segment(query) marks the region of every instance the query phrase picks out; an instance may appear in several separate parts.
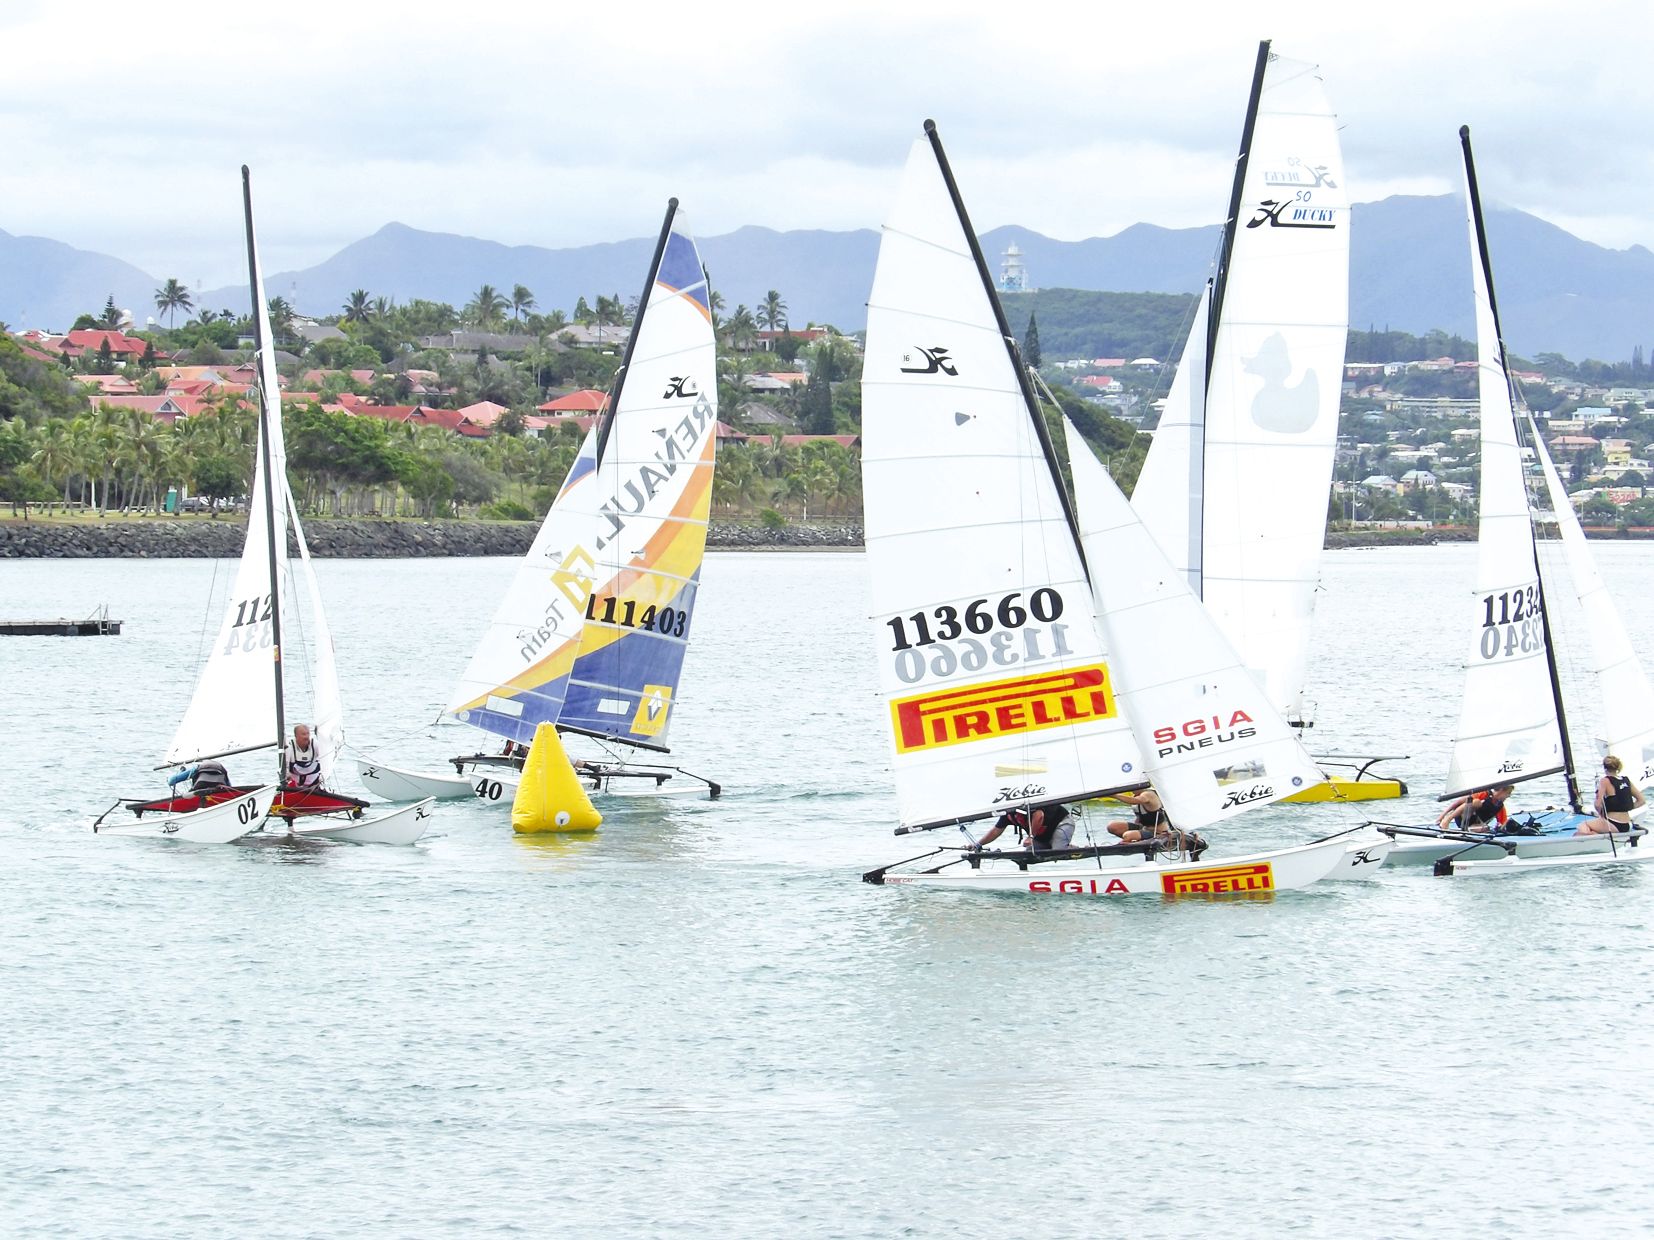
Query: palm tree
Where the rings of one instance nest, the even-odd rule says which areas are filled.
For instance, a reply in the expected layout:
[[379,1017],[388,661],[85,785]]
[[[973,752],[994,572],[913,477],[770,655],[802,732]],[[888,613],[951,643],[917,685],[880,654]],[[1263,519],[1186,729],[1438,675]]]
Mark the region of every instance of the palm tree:
[[277,344],[291,337],[295,312],[291,304],[284,298],[279,296],[269,300],[268,308],[272,335],[271,345]]
[[159,311],[169,317],[169,329],[172,325],[172,318],[179,309],[187,312],[193,308],[193,299],[186,286],[174,278],[168,278],[162,288],[155,292],[154,301]]
[[757,330],[757,322],[748,308],[743,304],[738,306],[727,324],[730,342],[737,349],[749,350],[754,342]]
[[716,330],[722,325],[721,314],[726,304],[721,294],[717,290],[710,291],[708,302],[712,324]]
[[513,290],[510,301],[514,319],[520,320],[523,314],[535,308],[536,301],[531,291],[525,286],[521,284],[516,284]]
[[73,471],[74,456],[71,427],[69,422],[61,418],[51,418],[41,427],[39,433],[39,445],[32,455],[31,460],[48,482],[61,471],[64,484],[64,504],[68,505],[70,476]]
[[479,288],[473,299],[465,308],[465,315],[478,329],[486,330],[500,323],[505,309],[508,304],[505,298],[491,285],[485,284]]
[[787,325],[787,305],[777,290],[772,289],[767,292],[759,308],[757,317],[767,330],[774,331],[779,330]]
[[349,294],[347,301],[342,308],[344,312],[344,322],[365,322],[371,317],[372,311],[370,296],[366,289],[357,289]]

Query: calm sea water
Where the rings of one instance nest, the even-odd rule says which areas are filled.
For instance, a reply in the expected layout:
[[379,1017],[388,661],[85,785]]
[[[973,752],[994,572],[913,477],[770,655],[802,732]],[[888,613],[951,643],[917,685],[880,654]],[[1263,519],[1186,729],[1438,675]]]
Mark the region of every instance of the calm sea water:
[[[725,783],[725,800],[621,804],[594,839],[516,839],[499,808],[447,804],[419,847],[204,847],[93,837],[81,824],[117,796],[160,786],[151,772],[189,696],[214,567],[202,561],[0,562],[0,615],[84,614],[106,600],[128,626],[120,639],[0,639],[0,1233],[31,1236],[926,1235],[1646,1235],[1654,1221],[1642,1171],[1650,1151],[1653,874],[1578,870],[1481,883],[1391,873],[1253,903],[1123,903],[871,889],[859,870],[923,850],[890,835],[892,799],[874,699],[863,559],[850,553],[710,557],[673,743],[678,760]],[[1394,753],[1418,796],[1371,808],[1392,819],[1428,817],[1458,702],[1462,638],[1449,619],[1474,547],[1330,553],[1316,634],[1320,708],[1314,748]],[[475,734],[429,724],[513,569],[507,560],[321,562],[356,742],[414,762],[439,761]],[[1598,545],[1641,650],[1654,652],[1654,547]],[[1309,838],[1361,815],[1338,808],[1266,810],[1222,837],[1231,846]]]

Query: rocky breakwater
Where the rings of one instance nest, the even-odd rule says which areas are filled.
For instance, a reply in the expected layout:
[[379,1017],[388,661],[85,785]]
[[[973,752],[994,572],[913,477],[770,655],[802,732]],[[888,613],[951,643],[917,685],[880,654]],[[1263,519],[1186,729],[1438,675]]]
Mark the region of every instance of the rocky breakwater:
[[[99,520],[0,520],[0,558],[232,558],[239,555],[247,533],[244,519],[139,520],[114,516]],[[539,523],[465,520],[437,521],[319,520],[306,522],[305,529],[312,555],[331,558],[387,558],[522,555],[531,545]],[[813,521],[773,527],[757,522],[713,520],[708,545],[717,549],[861,547],[862,525],[854,520]]]

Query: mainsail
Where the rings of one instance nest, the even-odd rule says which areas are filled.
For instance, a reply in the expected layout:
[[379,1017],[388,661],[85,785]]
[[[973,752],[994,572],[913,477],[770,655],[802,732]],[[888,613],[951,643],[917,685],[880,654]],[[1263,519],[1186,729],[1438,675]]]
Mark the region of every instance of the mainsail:
[[1619,757],[1625,774],[1641,787],[1654,783],[1654,694],[1618,610],[1603,581],[1576,514],[1545,445],[1530,417],[1527,423],[1557,523],[1573,586],[1583,611],[1592,660],[1590,665],[1601,696],[1604,734],[1600,741],[1603,754]]
[[981,818],[1011,804],[1077,798],[1143,783],[1138,751],[1115,699],[1112,669],[1098,632],[1090,585],[1045,427],[1034,403],[934,127],[912,147],[896,205],[885,227],[870,301],[863,385],[863,464],[865,525],[881,690],[891,737],[900,823],[910,829]]
[[1568,768],[1562,722],[1520,450],[1467,131],[1461,129],[1467,188],[1467,224],[1471,249],[1478,360],[1481,441],[1479,543],[1474,588],[1462,605],[1469,635],[1463,699],[1443,799],[1499,784],[1532,779]]
[[1092,568],[1094,596],[1115,672],[1115,694],[1133,729],[1145,767],[1173,822],[1185,829],[1198,829],[1300,791],[1324,778],[1187,583],[1184,573],[1166,556],[1073,425],[1064,420],[1085,556]]
[[[255,242],[248,172],[243,168],[250,282],[254,306],[260,410],[247,534],[224,617],[184,716],[163,760],[166,765],[180,764],[274,746],[283,738],[279,682],[280,611],[285,606],[287,521],[286,463],[273,344]],[[270,502],[278,490],[284,496],[281,503]]]
[[673,199],[667,213],[626,353],[606,413],[590,433],[517,576],[462,679],[448,710],[462,720],[525,745],[540,722],[649,749],[665,749],[694,610],[710,508],[717,426],[716,361],[708,284],[695,246]]
[[[1187,402],[1168,400],[1169,435],[1156,434],[1133,503],[1163,550],[1198,583],[1204,601],[1280,712],[1302,718],[1308,641],[1333,466],[1348,314],[1349,208],[1335,118],[1315,66],[1277,56],[1262,44],[1209,311],[1194,327],[1207,338],[1186,344],[1180,375],[1193,389]],[[1199,481],[1199,550],[1190,551],[1190,478]],[[1191,446],[1186,424],[1196,418],[1205,431]]]

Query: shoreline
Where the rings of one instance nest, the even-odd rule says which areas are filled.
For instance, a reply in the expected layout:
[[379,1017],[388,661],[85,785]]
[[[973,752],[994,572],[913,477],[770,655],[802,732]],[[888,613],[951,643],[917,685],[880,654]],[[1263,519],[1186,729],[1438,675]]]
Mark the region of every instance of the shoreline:
[[[191,518],[172,520],[116,516],[99,519],[0,519],[0,559],[107,558],[234,558],[240,555],[246,536],[245,518]],[[324,520],[306,522],[305,533],[311,554],[318,558],[426,558],[522,555],[528,551],[540,522],[376,520]],[[713,519],[708,530],[707,551],[861,550],[863,544],[861,520],[836,518],[769,527],[758,521]]]
[[[177,520],[117,517],[98,519],[0,519],[0,559],[105,558],[234,558],[241,553],[247,523],[241,519],[188,518]],[[426,558],[523,555],[531,544],[539,523],[466,520],[433,521],[357,519],[312,521],[305,526],[311,554],[322,559]],[[859,518],[834,518],[769,527],[756,520],[714,519],[709,526],[707,552],[864,551],[863,528]],[[1325,549],[1368,549],[1476,541],[1474,528],[1445,527],[1433,529],[1328,530]],[[1654,540],[1654,529],[1587,529],[1588,538],[1610,541]]]

